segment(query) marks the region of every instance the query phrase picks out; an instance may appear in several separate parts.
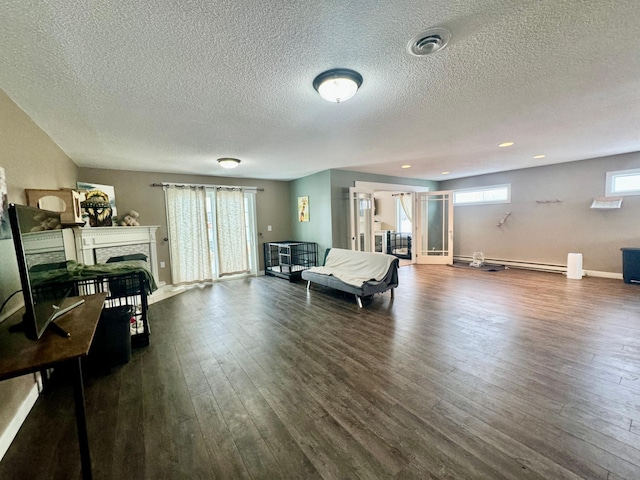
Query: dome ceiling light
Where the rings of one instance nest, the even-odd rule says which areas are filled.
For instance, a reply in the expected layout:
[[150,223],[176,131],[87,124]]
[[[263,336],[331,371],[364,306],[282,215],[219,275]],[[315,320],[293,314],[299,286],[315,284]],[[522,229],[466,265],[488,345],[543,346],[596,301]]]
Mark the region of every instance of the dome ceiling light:
[[240,160],[235,158],[220,158],[216,160],[220,165],[222,167],[226,169],[233,169],[237,167],[240,163]]
[[313,82],[313,86],[318,92],[322,98],[328,101],[336,103],[340,103],[350,99],[355,95],[358,89],[362,84],[363,80],[362,76],[357,72],[347,69],[338,68],[323,72],[316,77]]
[[413,37],[408,44],[407,47],[411,54],[417,56],[425,56],[429,54],[434,53],[444,48],[448,43],[451,37],[450,33],[447,29],[439,27],[433,27]]

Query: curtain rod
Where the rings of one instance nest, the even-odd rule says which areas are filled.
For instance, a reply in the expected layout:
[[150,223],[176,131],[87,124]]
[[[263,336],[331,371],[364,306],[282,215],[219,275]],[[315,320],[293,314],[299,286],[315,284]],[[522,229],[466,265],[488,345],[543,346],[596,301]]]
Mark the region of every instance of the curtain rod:
[[223,188],[228,189],[244,189],[249,190],[264,191],[264,188],[260,188],[253,186],[231,186],[221,185],[199,184],[180,184],[164,182],[162,183],[152,183],[150,187],[161,187],[172,186],[180,188],[192,187],[201,188],[206,188],[219,189]]

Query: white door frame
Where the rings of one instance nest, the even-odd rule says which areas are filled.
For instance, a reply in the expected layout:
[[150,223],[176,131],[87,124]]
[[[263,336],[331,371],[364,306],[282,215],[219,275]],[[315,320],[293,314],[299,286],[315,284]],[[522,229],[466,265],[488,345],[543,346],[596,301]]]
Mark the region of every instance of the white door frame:
[[[370,189],[358,187],[349,187],[350,220],[351,248],[352,250],[373,252],[375,243],[373,224],[374,220],[374,191]],[[368,224],[368,231],[365,223],[364,232],[359,228],[360,218],[359,212],[354,207],[356,201],[361,201],[360,196],[361,194],[369,196],[370,205],[368,209],[370,218]],[[365,237],[364,249],[361,250],[359,240],[362,233]],[[367,237],[370,240],[366,242]]]
[[[414,207],[418,194],[421,192],[429,192],[429,187],[418,185],[413,185],[397,184],[373,182],[355,181],[354,184],[356,188],[362,188],[372,190],[375,192],[381,191],[402,192],[410,192],[414,193]],[[414,213],[412,223],[413,232],[412,236],[412,256],[411,263],[416,263],[416,249],[413,245],[417,245],[416,241],[417,227],[419,223],[419,218],[417,218],[416,213]],[[373,244],[375,247],[375,238]],[[415,208],[413,212],[417,212]]]
[[[416,209],[415,237],[416,241],[413,245],[413,250],[417,264],[453,264],[453,195],[453,191],[436,191],[432,192],[420,193],[416,195],[416,202],[414,205]],[[436,251],[436,247],[429,244],[429,212],[424,210],[425,205],[422,199],[427,199],[427,203],[429,202],[428,198],[437,196],[442,197],[439,201],[446,202],[446,208],[442,208],[442,215],[441,222],[442,236],[438,245],[440,248]],[[422,248],[426,245],[426,249]]]

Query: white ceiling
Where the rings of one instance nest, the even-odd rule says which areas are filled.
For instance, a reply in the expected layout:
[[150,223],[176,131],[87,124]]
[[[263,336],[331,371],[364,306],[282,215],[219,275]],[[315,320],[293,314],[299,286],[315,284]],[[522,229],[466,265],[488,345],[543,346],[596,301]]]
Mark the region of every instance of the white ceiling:
[[[331,168],[435,180],[640,151],[640,0],[400,0],[377,2],[358,0],[304,1],[206,0],[106,1],[62,0],[3,0],[0,18],[0,86],[79,166],[276,179],[292,179]],[[337,105],[322,100],[312,86],[315,75],[335,67],[356,69],[365,79],[359,92],[350,101]],[[421,59],[409,54],[406,47],[411,37],[432,26],[446,27],[453,35],[446,49]],[[214,160],[227,155],[243,160],[235,171],[222,170]],[[504,141],[516,142],[512,148],[496,148]],[[546,153],[544,160],[531,158]]]

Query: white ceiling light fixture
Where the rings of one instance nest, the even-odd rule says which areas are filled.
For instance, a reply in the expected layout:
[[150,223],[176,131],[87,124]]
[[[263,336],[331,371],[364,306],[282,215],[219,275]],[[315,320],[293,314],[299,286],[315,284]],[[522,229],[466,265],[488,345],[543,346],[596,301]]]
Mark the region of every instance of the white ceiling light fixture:
[[221,158],[217,159],[217,161],[220,165],[222,167],[226,169],[233,169],[237,167],[240,163],[241,162],[239,159],[233,158]]
[[439,27],[433,27],[413,37],[406,46],[411,54],[417,56],[425,56],[443,49],[448,43],[451,37],[451,33],[447,29]]
[[314,89],[318,92],[323,99],[335,103],[340,103],[350,99],[354,96],[359,88],[362,84],[363,80],[362,76],[357,72],[347,69],[338,68],[326,71],[320,74],[314,79],[313,84]]

